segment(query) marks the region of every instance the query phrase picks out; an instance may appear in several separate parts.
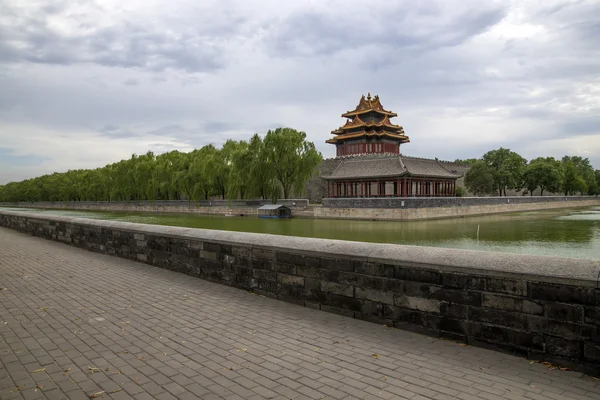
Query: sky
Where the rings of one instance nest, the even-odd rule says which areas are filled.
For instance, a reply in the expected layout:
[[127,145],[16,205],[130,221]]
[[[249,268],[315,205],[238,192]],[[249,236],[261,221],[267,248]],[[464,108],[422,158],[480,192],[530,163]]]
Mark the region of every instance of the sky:
[[189,151],[210,143],[219,146],[228,139],[243,140],[281,126],[304,131],[325,158],[335,157],[334,147],[325,143],[332,131],[345,123],[340,114],[355,108],[362,94],[379,95],[383,106],[399,115],[391,121],[402,126],[412,142],[402,146],[402,154],[447,160],[479,157],[489,150],[501,147],[510,148],[528,159],[544,156],[578,155],[589,158],[596,169],[600,166],[600,1],[515,0],[292,0],[124,0],[0,0],[0,184],[71,169],[96,168],[144,152]]

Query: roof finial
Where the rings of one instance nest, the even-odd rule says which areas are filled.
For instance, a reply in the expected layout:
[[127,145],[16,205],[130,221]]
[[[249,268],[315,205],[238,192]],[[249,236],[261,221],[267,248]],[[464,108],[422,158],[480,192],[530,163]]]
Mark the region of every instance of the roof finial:
[[369,91],[367,98],[369,100],[371,100],[371,95]]

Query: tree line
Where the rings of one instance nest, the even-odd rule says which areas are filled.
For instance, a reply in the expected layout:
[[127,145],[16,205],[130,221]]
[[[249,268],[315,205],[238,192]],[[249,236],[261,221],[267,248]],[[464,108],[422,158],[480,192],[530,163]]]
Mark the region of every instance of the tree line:
[[559,193],[566,195],[600,195],[600,170],[594,170],[588,159],[577,156],[565,156],[559,160],[552,157],[539,157],[529,161],[509,149],[501,148],[486,153],[479,159],[456,160],[457,163],[463,163],[472,165],[465,175],[465,188],[476,195],[491,195],[506,196],[506,190],[527,191],[531,196],[535,190],[539,189],[542,196],[544,192]]
[[0,202],[28,201],[121,201],[144,200],[198,200],[214,198],[231,199],[261,198],[266,199],[288,198],[292,195],[301,195],[307,182],[323,158],[312,142],[307,142],[305,133],[289,128],[279,128],[267,132],[263,140],[257,133],[248,141],[227,140],[220,150],[211,144],[187,153],[178,151],[173,151],[158,155],[150,152],[95,169],[70,170],[63,173],[55,173],[0,186]]

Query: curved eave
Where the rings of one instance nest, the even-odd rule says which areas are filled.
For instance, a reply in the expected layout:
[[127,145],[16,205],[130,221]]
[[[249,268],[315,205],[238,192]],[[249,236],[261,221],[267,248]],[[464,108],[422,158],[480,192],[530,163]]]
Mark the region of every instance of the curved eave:
[[354,129],[363,127],[368,128],[376,127],[380,128],[382,127],[386,127],[397,130],[403,130],[403,127],[389,123],[381,122],[379,123],[366,123],[354,125],[343,126],[334,131],[332,131],[332,133],[337,132],[342,132],[346,130]]
[[347,118],[371,112],[374,112],[389,116],[390,117],[397,117],[397,114],[386,110],[379,110],[372,108],[368,109],[351,111],[343,114],[341,116]]
[[462,176],[456,175],[446,175],[426,174],[413,174],[409,172],[405,175],[408,177],[419,178],[428,178],[449,179],[457,179],[461,177]]
[[400,141],[400,143],[406,143],[411,142],[407,136],[395,134],[387,132],[379,133],[373,132],[375,133],[366,133],[365,131],[355,134],[349,134],[333,138],[326,141],[326,143],[335,143],[341,141],[363,137],[378,137],[382,138],[384,137],[388,137],[392,139]]
[[412,174],[407,171],[399,174],[380,175],[374,176],[362,176],[344,177],[324,176],[320,177],[325,180],[341,180],[346,181],[371,179],[388,178],[395,178],[399,177],[410,178],[416,178],[431,179],[435,178],[438,179],[455,180],[461,177],[459,176],[452,176],[432,175],[428,175],[424,174],[420,175]]
[[406,175],[407,175],[405,171],[404,173],[398,174],[383,175],[371,176],[358,176],[345,178],[328,176],[322,176],[321,178],[325,180],[341,180],[345,181],[362,180],[369,180],[385,178],[393,178],[402,177]]

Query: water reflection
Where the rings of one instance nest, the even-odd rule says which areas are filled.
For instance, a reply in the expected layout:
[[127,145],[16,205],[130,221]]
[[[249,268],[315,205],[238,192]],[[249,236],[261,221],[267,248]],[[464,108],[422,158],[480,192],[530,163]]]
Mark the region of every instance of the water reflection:
[[[206,216],[182,214],[128,213],[53,210],[38,210],[34,211],[47,214],[77,216],[88,218],[117,220],[121,221],[197,228],[216,229],[335,239],[469,249],[499,251],[527,254],[541,254],[580,258],[600,259],[600,206],[585,209],[538,211],[477,217],[408,222],[386,221],[321,220],[296,218],[292,219],[260,219],[253,217]],[[479,241],[476,233],[479,225]]]

